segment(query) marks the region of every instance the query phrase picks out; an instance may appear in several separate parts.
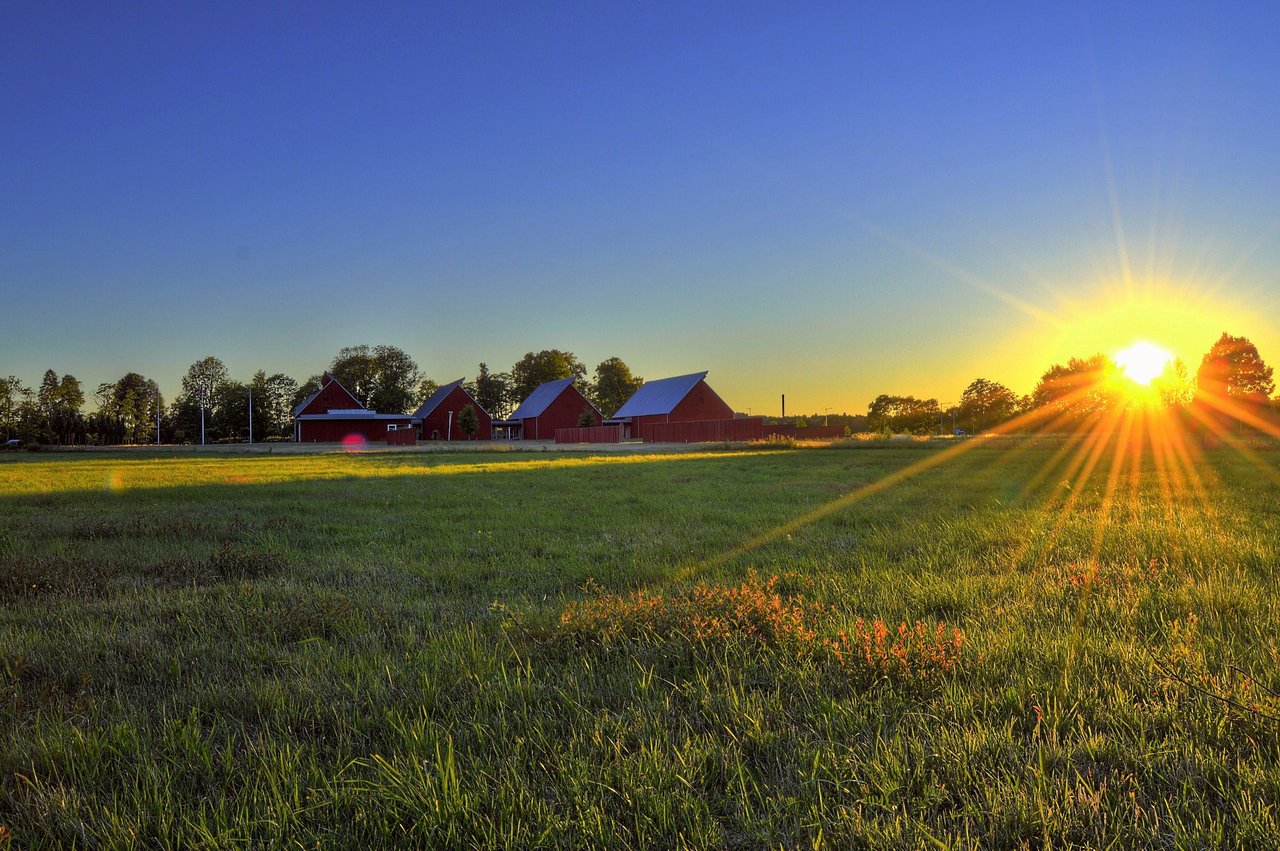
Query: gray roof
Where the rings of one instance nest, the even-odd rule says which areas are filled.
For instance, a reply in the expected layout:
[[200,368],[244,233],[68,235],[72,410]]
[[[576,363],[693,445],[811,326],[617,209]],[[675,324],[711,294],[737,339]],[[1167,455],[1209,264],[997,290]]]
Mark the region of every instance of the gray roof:
[[510,420],[521,420],[527,418],[535,418],[541,415],[551,403],[555,401],[564,390],[574,382],[574,378],[570,377],[540,384],[530,394],[510,416]]
[[669,414],[708,373],[704,371],[699,373],[673,377],[647,382],[640,387],[614,415],[611,419],[640,416]]
[[[412,415],[413,420],[420,421],[431,414],[444,400],[452,391],[463,384],[465,380],[461,378],[449,384],[442,386],[425,401]],[[475,407],[482,411],[488,416],[488,412],[484,411],[483,407],[473,400]]]
[[379,413],[362,409],[332,409],[328,413],[300,415],[297,419],[310,421],[315,420],[400,420],[409,419],[409,414],[393,414]]

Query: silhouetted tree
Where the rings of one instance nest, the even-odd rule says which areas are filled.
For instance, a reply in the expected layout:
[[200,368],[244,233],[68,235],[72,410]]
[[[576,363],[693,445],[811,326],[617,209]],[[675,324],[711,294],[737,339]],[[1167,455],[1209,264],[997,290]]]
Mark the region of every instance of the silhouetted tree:
[[115,382],[100,384],[95,393],[98,409],[89,417],[88,428],[96,435],[98,442],[105,444],[133,444],[154,442],[157,412],[163,409],[163,400],[156,382],[131,371]]
[[616,356],[599,363],[595,369],[593,385],[590,389],[596,405],[605,416],[612,416],[639,388],[644,382],[643,378],[633,375],[628,365]]
[[267,376],[264,370],[258,370],[249,384],[253,392],[254,440],[288,435],[291,429],[293,400],[298,390],[297,381],[287,376],[279,373]]
[[1204,356],[1197,374],[1197,384],[1201,392],[1216,396],[1225,396],[1234,400],[1256,403],[1265,403],[1274,391],[1273,370],[1260,356],[1254,344],[1244,337],[1236,337],[1225,332]]
[[475,380],[468,386],[468,390],[480,406],[492,416],[501,419],[509,412],[511,403],[510,376],[505,373],[490,373],[486,363],[481,362]]
[[341,349],[330,365],[329,373],[359,401],[367,408],[387,413],[404,413],[414,406],[422,377],[415,361],[399,347],[382,345],[376,346],[360,345]]
[[1104,413],[1116,404],[1116,393],[1107,380],[1113,367],[1110,362],[1102,353],[1088,358],[1070,358],[1066,365],[1055,364],[1043,374],[1032,394],[1032,400],[1035,408],[1048,408],[1051,415],[1050,422],[1059,417],[1078,422],[1088,416]]
[[530,352],[514,365],[510,374],[510,384],[511,398],[518,401],[527,398],[534,389],[545,382],[571,377],[580,381],[586,376],[586,367],[572,353],[553,349],[536,353]]
[[1002,384],[978,377],[962,393],[957,414],[959,421],[974,433],[1006,421],[1015,414],[1018,404],[1018,398],[1010,389]]
[[941,411],[938,401],[934,399],[921,400],[911,396],[895,396],[882,394],[871,403],[868,409],[867,422],[870,429],[877,432],[924,434],[932,432],[938,427]]
[[0,429],[5,440],[14,439],[23,439],[18,433],[20,406],[31,398],[32,392],[20,379],[12,375],[0,379]]

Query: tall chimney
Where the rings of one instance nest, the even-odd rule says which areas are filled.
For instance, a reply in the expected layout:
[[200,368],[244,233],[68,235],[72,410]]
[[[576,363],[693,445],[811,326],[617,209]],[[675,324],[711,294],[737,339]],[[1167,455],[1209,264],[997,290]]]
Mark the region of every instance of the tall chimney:
[[782,394],[781,399],[781,414],[782,418],[786,418],[785,394]]

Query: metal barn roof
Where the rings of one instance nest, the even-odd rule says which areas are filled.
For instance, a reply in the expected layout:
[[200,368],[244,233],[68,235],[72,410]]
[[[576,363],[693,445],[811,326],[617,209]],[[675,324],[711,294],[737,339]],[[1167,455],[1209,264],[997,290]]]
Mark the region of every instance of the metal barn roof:
[[527,418],[536,418],[542,414],[575,379],[570,377],[540,384],[529,395],[510,416],[509,420],[521,420]]
[[[420,421],[431,415],[434,411],[448,396],[455,389],[463,385],[464,379],[459,379],[441,387],[426,400],[411,416],[416,421]],[[490,414],[478,403],[464,387],[464,391],[471,400],[470,404],[474,406],[478,413],[483,413],[487,418]]]
[[323,414],[313,414],[301,415],[296,419],[304,421],[327,420],[335,421],[356,420],[401,420],[410,419],[408,414],[393,414],[379,413],[362,409],[347,409],[341,410],[335,409]]
[[463,383],[464,379],[460,379],[438,388],[411,416],[416,420],[420,420],[430,415],[444,400],[452,391]]
[[696,373],[647,382],[641,386],[613,416],[612,419],[630,417],[669,414],[708,373],[705,371]]

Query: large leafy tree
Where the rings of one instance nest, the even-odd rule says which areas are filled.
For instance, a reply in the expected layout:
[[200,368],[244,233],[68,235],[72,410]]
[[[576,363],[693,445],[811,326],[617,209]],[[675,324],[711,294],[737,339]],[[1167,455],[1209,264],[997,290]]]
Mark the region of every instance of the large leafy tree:
[[16,376],[10,375],[0,379],[0,432],[5,440],[13,439],[19,437],[19,429],[21,406],[32,398],[32,391]]
[[510,376],[505,373],[491,373],[488,369],[487,364],[482,362],[478,368],[478,372],[475,379],[468,388],[480,406],[492,416],[501,419],[510,411],[511,399]]
[[1272,367],[1266,364],[1259,354],[1255,345],[1245,337],[1236,337],[1224,332],[1204,356],[1196,376],[1200,392],[1213,396],[1254,403],[1266,403],[1275,389]]
[[254,439],[283,436],[289,433],[295,396],[299,389],[296,381],[288,376],[278,373],[269,376],[261,369],[254,374],[249,386],[253,391]]
[[422,376],[414,359],[398,347],[382,345],[375,346],[359,345],[341,349],[330,365],[329,373],[366,407],[386,413],[405,413],[415,404]]
[[154,441],[157,412],[164,407],[157,382],[131,371],[115,382],[100,384],[95,394],[98,410],[89,418],[89,426],[101,443],[111,444],[126,443],[149,443]]
[[939,425],[941,412],[937,399],[918,399],[912,396],[897,396],[882,394],[869,405],[867,418],[868,426],[872,431],[898,433],[925,434],[935,430]]
[[644,382],[643,378],[633,375],[628,365],[616,356],[599,363],[595,369],[592,391],[597,408],[606,416],[612,416],[639,388]]
[[1116,404],[1117,399],[1108,379],[1113,368],[1109,360],[1101,353],[1088,358],[1070,358],[1065,365],[1055,364],[1043,374],[1032,394],[1032,403],[1037,408],[1048,408],[1051,414],[1077,420],[1109,410]]
[[215,440],[223,436],[220,406],[227,400],[222,392],[223,386],[229,382],[229,373],[224,363],[218,357],[206,356],[189,367],[182,380],[182,391],[171,408],[170,414],[175,430],[175,436],[187,440],[198,441],[201,433],[201,417],[202,411],[207,440]]
[[1015,393],[1003,384],[982,378],[978,378],[969,384],[962,394],[957,414],[958,420],[975,433],[1003,422],[1013,416],[1018,407],[1018,398]]
[[538,386],[549,381],[572,377],[580,381],[587,375],[586,366],[570,352],[553,349],[527,353],[512,368],[510,375],[510,384],[511,398],[517,402],[524,400]]
[[183,393],[199,400],[204,399],[207,408],[215,397],[220,386],[229,380],[227,367],[218,357],[207,356],[191,365],[182,380]]
[[85,420],[81,410],[85,397],[79,381],[69,373],[60,379],[54,370],[46,370],[36,396],[36,405],[40,421],[39,437],[42,442],[54,442],[68,445],[83,440],[85,432]]

